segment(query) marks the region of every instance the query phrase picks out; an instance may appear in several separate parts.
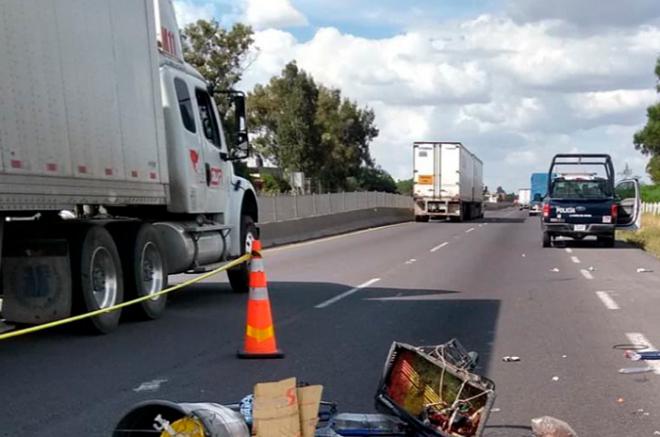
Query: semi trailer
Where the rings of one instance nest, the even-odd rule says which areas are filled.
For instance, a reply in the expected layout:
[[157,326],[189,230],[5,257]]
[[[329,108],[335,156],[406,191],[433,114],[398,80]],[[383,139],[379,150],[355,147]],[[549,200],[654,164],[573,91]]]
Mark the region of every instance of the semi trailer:
[[[185,62],[175,13],[170,0],[68,0],[46,1],[7,0],[0,2],[0,240],[2,247],[2,319],[14,323],[37,324],[112,306],[130,298],[153,294],[167,286],[168,274],[206,272],[250,250],[259,217],[255,191],[249,182],[234,173],[233,162],[247,157],[249,150],[243,92],[211,89],[202,75]],[[105,334],[117,328],[121,311],[117,310],[89,319],[89,328]],[[163,314],[167,299],[163,296],[143,301],[136,310],[141,316],[154,319]],[[247,291],[247,267],[242,265],[227,272],[233,290]],[[214,100],[222,95],[233,107],[233,116],[224,124]]]
[[415,216],[416,221],[427,221],[431,218],[440,218],[460,221],[483,217],[483,165],[480,159],[459,142],[414,142],[413,147],[413,189]]

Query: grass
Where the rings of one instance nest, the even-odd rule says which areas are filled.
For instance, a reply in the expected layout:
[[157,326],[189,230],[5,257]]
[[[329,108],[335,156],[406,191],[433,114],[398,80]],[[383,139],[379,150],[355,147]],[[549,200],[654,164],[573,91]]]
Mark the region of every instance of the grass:
[[640,230],[636,231],[617,231],[617,239],[624,241],[641,248],[653,254],[658,257],[660,257],[660,215],[644,214],[642,217],[642,226]]

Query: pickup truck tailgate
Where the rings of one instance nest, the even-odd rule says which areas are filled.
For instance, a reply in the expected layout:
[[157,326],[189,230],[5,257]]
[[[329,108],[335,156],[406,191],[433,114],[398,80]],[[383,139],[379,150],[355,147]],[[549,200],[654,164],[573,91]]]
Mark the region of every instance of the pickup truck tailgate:
[[587,224],[598,223],[609,224],[613,223],[612,212],[613,199],[582,199],[578,200],[566,199],[552,199],[550,202],[550,211],[546,221],[557,223],[582,224]]

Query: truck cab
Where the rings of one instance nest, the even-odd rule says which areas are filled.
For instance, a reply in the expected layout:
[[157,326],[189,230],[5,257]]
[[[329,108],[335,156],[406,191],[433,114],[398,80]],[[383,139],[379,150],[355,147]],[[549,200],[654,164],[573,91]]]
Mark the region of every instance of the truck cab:
[[[623,180],[615,184],[613,163],[610,156],[603,154],[560,154],[553,158],[548,175],[548,194],[542,205],[542,237],[543,247],[550,247],[554,239],[561,236],[581,240],[587,237],[595,237],[598,242],[606,247],[614,247],[616,229],[638,229],[640,225],[641,206],[638,181],[634,179]],[[589,171],[573,172],[558,172],[557,169],[566,166],[577,166],[590,169]],[[596,172],[590,171],[598,168],[603,171]]]

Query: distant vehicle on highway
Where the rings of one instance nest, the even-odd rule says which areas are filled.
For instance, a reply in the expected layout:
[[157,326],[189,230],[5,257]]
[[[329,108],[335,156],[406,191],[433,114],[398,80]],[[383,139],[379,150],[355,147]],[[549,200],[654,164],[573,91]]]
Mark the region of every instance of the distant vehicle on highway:
[[[597,241],[608,248],[614,246],[616,229],[638,229],[640,224],[641,206],[638,181],[634,179],[623,180],[615,185],[613,164],[610,156],[605,154],[558,154],[553,158],[548,174],[548,195],[542,204],[542,239],[543,247],[550,247],[554,239],[560,236],[569,237],[580,240],[590,236],[596,237]],[[559,167],[574,166],[585,170],[578,173],[557,172]],[[550,178],[554,174],[558,175],[554,178]]]
[[415,214],[416,221],[428,222],[430,218],[447,218],[458,221],[466,220],[483,217],[483,194],[482,161],[472,153],[460,142],[415,142],[413,146],[413,174],[414,185],[413,190]]
[[520,210],[526,209],[530,209],[531,193],[531,189],[527,188],[521,188],[518,192],[518,205]]
[[543,200],[546,196],[548,187],[549,177],[548,173],[532,173],[530,179],[530,199],[529,214],[530,216],[540,214]]

